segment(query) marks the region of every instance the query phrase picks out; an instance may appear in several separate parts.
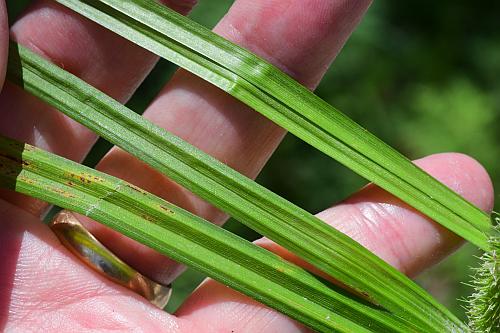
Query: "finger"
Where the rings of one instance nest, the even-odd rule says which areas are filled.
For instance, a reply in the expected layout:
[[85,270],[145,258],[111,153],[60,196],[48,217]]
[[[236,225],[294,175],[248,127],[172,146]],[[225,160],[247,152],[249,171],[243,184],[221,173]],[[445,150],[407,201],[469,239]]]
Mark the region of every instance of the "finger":
[[194,332],[187,325],[153,306],[139,296],[90,270],[62,246],[49,228],[32,215],[0,199],[0,215],[2,226],[0,237],[0,250],[3,256],[0,268],[0,330],[10,332],[38,331],[59,332],[90,332],[121,331],[126,332],[140,330],[146,332]]
[[[419,213],[388,193],[372,184],[343,202],[318,214],[319,217],[337,229],[347,234],[399,270],[410,276],[415,275],[425,268],[438,262],[461,244],[463,240],[453,233]],[[485,211],[490,212],[493,207],[494,192],[490,178],[482,166],[475,160],[465,155],[453,153],[432,155],[417,161],[415,163],[465,198]],[[276,247],[269,240],[263,240],[261,244],[265,247]],[[285,250],[276,248],[272,251],[279,252],[284,256],[292,258]]]
[[[12,38],[74,74],[122,102],[127,100],[155,64],[157,57],[91,21],[52,1],[40,0],[34,3],[12,27]],[[24,92],[20,88],[7,84],[0,97],[0,133],[27,142],[77,161],[82,159],[95,141],[96,135],[89,130],[44,104],[34,97]],[[22,207],[27,207],[34,214],[38,215],[47,205],[19,195],[14,197],[9,196],[9,200]],[[169,1],[168,2],[185,11],[192,1],[186,0]]]
[[[309,87],[315,86],[369,5],[369,1],[313,0],[275,0],[269,1],[237,0],[215,29],[217,33],[232,40],[271,61]],[[145,117],[198,147],[239,171],[251,177],[255,177],[283,137],[285,131],[220,90],[184,71],[179,71],[145,113]],[[115,148],[98,164],[98,169],[129,181],[218,224],[223,223],[226,217],[214,208],[122,151]],[[157,280],[167,283],[181,270],[167,259],[99,225],[87,222],[87,226],[110,248],[134,267]]]
[[[461,241],[455,236],[427,219],[384,191],[374,186],[369,186],[339,205],[321,212],[318,216],[356,240],[392,265],[408,274],[413,275],[425,268],[431,266],[453,250]],[[216,327],[230,328],[236,332],[301,332],[307,329],[294,321],[212,280],[208,280],[195,291],[177,313],[179,318],[191,321],[211,323]],[[458,154],[441,154],[428,157],[416,162],[424,169],[481,208],[487,210],[492,209],[493,193],[490,179],[482,167],[475,161],[468,157]],[[306,267],[311,267],[282,248],[263,238],[258,244],[267,248],[287,259]],[[214,318],[222,318],[214,322]]]

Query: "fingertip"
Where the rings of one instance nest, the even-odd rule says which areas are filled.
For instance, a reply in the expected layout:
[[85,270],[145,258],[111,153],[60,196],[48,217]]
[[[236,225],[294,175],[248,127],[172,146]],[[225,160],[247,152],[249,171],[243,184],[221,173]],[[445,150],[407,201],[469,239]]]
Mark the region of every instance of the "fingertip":
[[426,157],[415,161],[415,163],[437,179],[446,185],[469,201],[486,212],[490,212],[493,208],[494,202],[494,189],[491,179],[486,170],[477,160],[467,155],[460,153],[441,153],[432,155]]
[[[439,261],[458,247],[464,241],[456,235],[438,224],[431,221],[426,217],[383,190],[374,185],[366,187],[346,200],[341,204],[321,212],[318,216],[356,240],[383,259],[405,273],[412,276]],[[476,160],[466,155],[458,153],[442,153],[425,157],[414,162],[420,167],[435,178],[481,209],[488,211],[492,210],[494,197],[492,182],[483,166]]]
[[214,29],[215,32],[232,41],[243,46],[254,53],[266,59],[297,80],[307,87],[312,88],[316,86],[326,70],[370,5],[371,0],[347,1],[317,0],[239,0],[234,2],[229,12]]

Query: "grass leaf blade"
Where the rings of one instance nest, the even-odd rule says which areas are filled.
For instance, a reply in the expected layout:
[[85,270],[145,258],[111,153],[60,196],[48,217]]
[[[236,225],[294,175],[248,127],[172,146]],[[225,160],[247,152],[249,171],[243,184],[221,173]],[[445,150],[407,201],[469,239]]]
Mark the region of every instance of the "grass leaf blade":
[[446,187],[387,145],[270,64],[169,9],[151,0],[57,0],[61,3],[153,52],[175,63],[219,87],[245,103],[297,136],[393,194],[451,230],[485,250],[489,247],[487,235],[492,229],[486,214]]
[[369,305],[356,297],[349,297],[336,291],[319,279],[306,271],[263,249],[155,196],[119,179],[78,164],[29,145],[20,143],[0,136],[0,185],[88,216],[176,260],[202,271],[209,276],[286,314],[319,331],[326,332],[417,332],[418,328],[383,310]]
[[413,282],[350,238],[329,226],[309,213],[287,201],[185,142],[151,123],[86,83],[20,46],[13,45],[9,59],[8,75],[9,79],[125,150],[135,155],[172,179],[230,214],[252,228],[290,250],[333,277],[404,319],[423,327],[430,332],[434,330],[444,332],[454,328],[460,330],[464,325],[446,309]]

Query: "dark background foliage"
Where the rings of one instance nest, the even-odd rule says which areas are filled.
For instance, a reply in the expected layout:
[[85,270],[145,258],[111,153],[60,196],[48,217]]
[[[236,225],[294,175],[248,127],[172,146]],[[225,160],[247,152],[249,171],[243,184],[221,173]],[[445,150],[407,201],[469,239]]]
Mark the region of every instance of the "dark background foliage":
[[[447,151],[456,151],[468,154],[479,160],[489,170],[495,184],[500,184],[500,164],[495,162],[500,152],[500,131],[494,130],[500,117],[500,27],[498,23],[500,3],[495,1],[483,1],[478,4],[470,1],[450,1],[408,0],[375,3],[342,51],[317,90],[319,95],[411,158],[418,158],[429,154]],[[289,134],[257,180],[288,199],[312,212],[317,212],[344,198],[364,184],[364,180]],[[477,252],[472,246],[467,245],[442,263],[419,277],[418,282],[463,318],[462,304],[459,300],[470,293],[469,287],[461,283],[468,280]],[[175,66],[161,60],[128,104],[138,112],[142,112],[174,70]],[[231,0],[201,1],[190,17],[207,26],[212,28],[232,4]],[[199,273],[189,270],[174,283],[174,296],[167,309],[172,312],[203,278]],[[90,165],[94,164],[110,146],[101,140],[85,161]],[[225,227],[251,239],[259,236],[232,219]],[[29,1],[9,0],[8,4],[11,21]]]

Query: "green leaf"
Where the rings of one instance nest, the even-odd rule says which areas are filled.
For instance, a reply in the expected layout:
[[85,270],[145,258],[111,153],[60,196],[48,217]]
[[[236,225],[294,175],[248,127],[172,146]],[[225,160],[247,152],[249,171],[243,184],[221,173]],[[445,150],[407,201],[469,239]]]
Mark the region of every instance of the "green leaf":
[[216,35],[205,28],[152,0],[56,0],[61,3],[141,46],[201,77],[232,95],[300,138],[401,199],[439,223],[485,250],[490,246],[487,241],[491,226],[488,215],[461,197],[416,166],[409,160],[275,67],[240,47]]
[[105,174],[34,147],[0,136],[0,185],[88,216],[180,262],[184,263],[233,288],[304,323],[317,331],[328,332],[416,332],[420,330],[379,308],[374,307],[354,296],[346,296],[331,288],[329,284],[276,255],[122,180]]
[[136,156],[172,179],[233,216],[245,224],[293,252],[373,302],[428,332],[462,331],[464,325],[422,289],[398,271],[348,237],[302,209],[294,205],[189,144],[148,121],[78,78],[20,46],[13,45],[9,57],[8,78],[75,120],[83,124],[116,145]]

